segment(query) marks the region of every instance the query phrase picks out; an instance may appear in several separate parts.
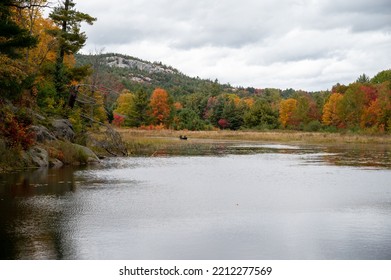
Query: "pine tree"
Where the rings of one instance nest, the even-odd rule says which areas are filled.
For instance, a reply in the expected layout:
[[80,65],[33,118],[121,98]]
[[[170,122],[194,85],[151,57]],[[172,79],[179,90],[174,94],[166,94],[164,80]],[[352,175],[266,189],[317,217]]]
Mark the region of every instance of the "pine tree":
[[18,1],[12,0],[3,0],[0,4],[0,54],[6,55],[10,58],[21,58],[21,53],[20,51],[26,48],[32,47],[36,45],[38,41],[37,38],[31,35],[28,30],[21,27],[14,21],[13,16],[14,11],[18,9],[24,8],[18,5]]
[[48,32],[57,38],[59,47],[56,62],[55,79],[56,87],[58,94],[63,95],[65,90],[65,86],[67,83],[69,78],[66,74],[66,70],[64,66],[64,56],[74,54],[84,46],[87,38],[86,34],[80,31],[81,23],[85,22],[91,25],[96,19],[85,13],[80,12],[75,9],[75,4],[73,0],[65,0],[57,7],[55,7],[49,16],[59,29],[53,29]]
[[133,121],[134,126],[138,127],[142,125],[146,125],[148,122],[148,116],[149,102],[147,93],[142,89],[139,90],[135,92],[134,101]]

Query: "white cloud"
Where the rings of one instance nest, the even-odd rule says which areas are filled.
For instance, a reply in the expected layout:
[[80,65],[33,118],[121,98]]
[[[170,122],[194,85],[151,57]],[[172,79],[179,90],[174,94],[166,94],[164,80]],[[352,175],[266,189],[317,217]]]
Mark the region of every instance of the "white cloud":
[[108,52],[119,52],[152,61],[159,61],[172,66],[189,75],[213,79],[217,78],[222,82],[228,82],[234,85],[261,87],[295,88],[309,90],[327,89],[337,82],[348,83],[355,80],[360,74],[365,73],[370,76],[391,66],[391,57],[388,53],[391,48],[391,7],[389,0],[355,1],[279,0],[281,1],[235,0],[161,0],[137,1],[114,0],[110,1],[96,0],[92,1],[76,1],[78,9],[97,17],[98,21],[92,26],[83,27],[89,38],[84,51],[104,48]]

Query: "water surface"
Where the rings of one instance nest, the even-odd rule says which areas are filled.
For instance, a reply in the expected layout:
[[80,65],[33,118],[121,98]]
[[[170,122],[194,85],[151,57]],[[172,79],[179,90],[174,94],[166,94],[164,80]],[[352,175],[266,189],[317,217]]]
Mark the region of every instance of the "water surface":
[[0,258],[5,259],[391,259],[391,183],[390,152],[387,147],[349,146],[337,147],[242,143],[226,143],[212,153],[206,155],[116,158],[104,160],[100,166],[81,169],[69,168],[0,175]]

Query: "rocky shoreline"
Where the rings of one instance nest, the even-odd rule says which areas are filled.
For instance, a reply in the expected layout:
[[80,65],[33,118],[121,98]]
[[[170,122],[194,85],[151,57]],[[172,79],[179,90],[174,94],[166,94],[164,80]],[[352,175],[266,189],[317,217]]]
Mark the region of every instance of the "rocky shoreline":
[[32,125],[29,129],[34,137],[35,144],[27,150],[19,151],[19,154],[15,154],[15,159],[19,161],[19,163],[16,167],[11,161],[0,166],[0,172],[10,172],[22,169],[39,168],[60,168],[65,165],[80,165],[95,164],[99,163],[99,158],[90,148],[74,143],[75,137],[75,133],[72,125],[70,121],[66,119],[54,119],[49,123],[48,127],[41,125]]

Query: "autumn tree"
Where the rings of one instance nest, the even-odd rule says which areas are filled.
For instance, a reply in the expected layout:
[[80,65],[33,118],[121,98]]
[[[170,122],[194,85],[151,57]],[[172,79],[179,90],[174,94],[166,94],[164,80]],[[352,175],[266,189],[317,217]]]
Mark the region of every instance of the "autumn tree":
[[55,61],[56,57],[57,42],[56,39],[46,32],[47,30],[55,28],[54,23],[50,19],[46,19],[39,13],[34,20],[34,24],[31,31],[33,35],[37,36],[39,39],[39,41],[36,48],[31,49],[30,48],[26,54],[26,58],[29,64],[35,69],[34,71],[42,75],[44,71],[42,71],[45,63],[52,63]]
[[133,127],[137,127],[148,124],[148,113],[149,103],[147,93],[143,90],[138,90],[135,94],[131,93],[127,90],[123,90],[117,100],[117,107],[114,111],[114,115],[120,115],[124,117],[124,124]]
[[296,124],[295,116],[294,114],[298,103],[296,99],[290,98],[288,99],[283,100],[280,102],[279,115],[279,119],[281,124],[283,128],[286,128],[287,126],[291,126]]
[[368,105],[363,111],[361,118],[360,126],[364,129],[369,128],[382,132],[386,131],[390,131],[391,127],[391,90],[388,82],[385,82],[376,86],[377,97],[376,99],[372,99]]
[[376,124],[380,129],[381,130],[389,132],[391,131],[391,81],[383,82],[382,84],[378,85],[378,99],[379,107],[381,108],[380,113],[378,116],[378,119]]
[[338,82],[337,84],[333,86],[331,92],[334,93],[338,93],[343,94],[347,91],[348,87],[349,86],[339,84]]
[[340,111],[341,101],[343,97],[343,95],[339,93],[332,93],[329,98],[325,104],[323,108],[322,121],[324,125],[339,127],[341,123],[341,118]]
[[128,126],[133,126],[132,119],[132,117],[134,113],[134,101],[135,97],[132,93],[127,90],[123,90],[121,94],[119,96],[117,100],[117,106],[115,110],[114,111],[114,115],[121,116],[124,118],[124,124]]
[[[382,113],[382,109],[379,98],[370,102],[369,106],[364,109],[361,117],[360,126],[362,128],[379,128],[380,124],[380,121]],[[382,129],[384,132],[385,127],[383,124]]]
[[170,119],[171,108],[170,103],[171,103],[169,95],[164,89],[158,88],[154,90],[150,99],[150,104],[149,102],[150,110],[150,115],[154,124],[157,125],[163,125],[167,127],[169,123]]

